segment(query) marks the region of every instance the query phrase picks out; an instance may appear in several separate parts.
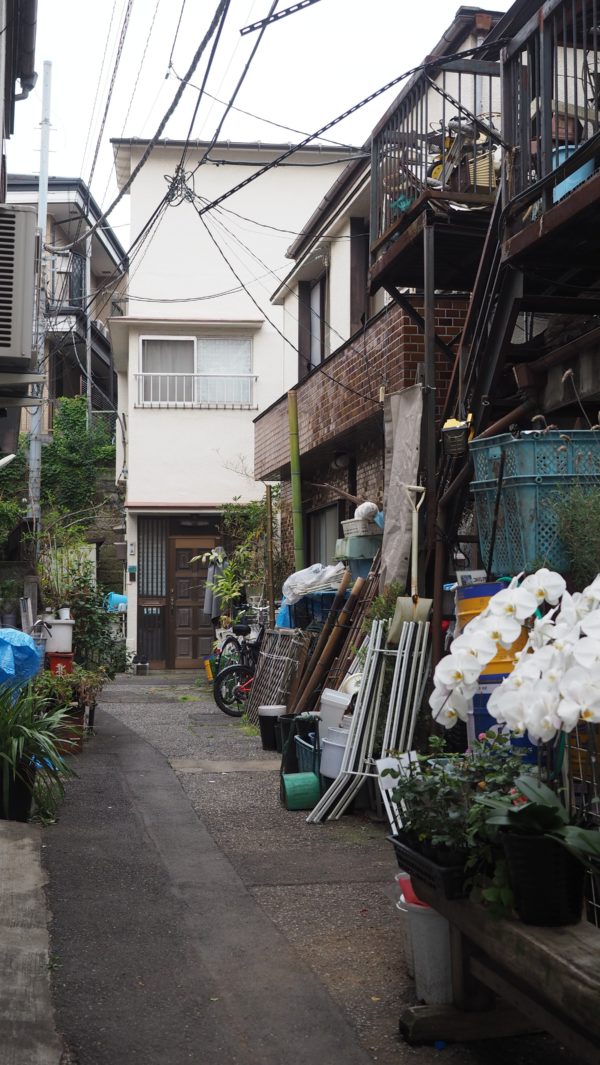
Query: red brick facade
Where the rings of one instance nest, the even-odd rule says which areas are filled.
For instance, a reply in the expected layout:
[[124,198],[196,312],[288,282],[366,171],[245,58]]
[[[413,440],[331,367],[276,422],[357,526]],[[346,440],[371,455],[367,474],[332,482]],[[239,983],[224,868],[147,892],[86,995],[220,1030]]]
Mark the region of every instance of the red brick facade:
[[[364,337],[344,345],[322,364],[322,371],[315,371],[297,386],[300,453],[304,455],[347,434],[354,436],[356,429],[366,422],[381,419],[380,387],[391,393],[415,384],[424,356],[423,333],[396,304],[392,304],[367,327]],[[287,397],[283,397],[255,420],[255,478],[260,479],[278,478],[289,463]],[[439,301],[436,310],[436,332],[447,343],[453,341],[462,328],[467,301],[458,299]],[[441,410],[452,369],[451,361],[438,352],[436,359],[437,408]],[[415,301],[416,310],[423,311],[419,299]]]

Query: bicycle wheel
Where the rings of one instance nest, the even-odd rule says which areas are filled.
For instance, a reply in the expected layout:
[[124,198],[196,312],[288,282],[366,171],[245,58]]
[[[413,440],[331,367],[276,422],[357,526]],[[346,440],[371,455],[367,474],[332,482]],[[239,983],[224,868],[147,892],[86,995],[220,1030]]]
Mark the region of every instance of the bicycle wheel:
[[239,642],[237,638],[233,636],[227,636],[220,648],[217,669],[217,675],[226,668],[233,665],[238,665],[242,663],[242,650]]
[[250,696],[251,684],[254,674],[254,670],[248,666],[240,665],[232,665],[217,674],[214,683],[214,697],[218,707],[225,713],[234,717],[241,717],[245,709]]

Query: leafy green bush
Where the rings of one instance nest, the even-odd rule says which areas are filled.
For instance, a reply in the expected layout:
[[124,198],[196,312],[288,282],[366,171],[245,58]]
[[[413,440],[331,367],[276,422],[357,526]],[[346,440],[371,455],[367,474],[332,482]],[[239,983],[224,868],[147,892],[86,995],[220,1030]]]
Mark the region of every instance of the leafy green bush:
[[564,547],[568,560],[568,572],[575,587],[582,588],[591,583],[600,569],[600,487],[576,483],[563,489],[553,505],[558,519],[558,536]]
[[104,421],[100,419],[93,420],[90,429],[87,425],[86,404],[85,397],[61,398],[54,417],[52,441],[43,449],[42,462],[42,499],[45,504],[52,504],[64,511],[73,512],[83,511],[92,505],[96,488],[98,469],[114,464],[115,449]]

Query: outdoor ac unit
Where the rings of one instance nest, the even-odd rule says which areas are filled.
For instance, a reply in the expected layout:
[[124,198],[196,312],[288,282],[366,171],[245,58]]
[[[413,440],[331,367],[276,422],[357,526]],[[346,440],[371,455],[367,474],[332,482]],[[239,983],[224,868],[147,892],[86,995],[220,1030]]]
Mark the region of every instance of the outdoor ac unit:
[[35,208],[0,204],[0,371],[11,368],[11,362],[16,368],[27,369],[32,358],[33,340],[33,321],[37,220]]

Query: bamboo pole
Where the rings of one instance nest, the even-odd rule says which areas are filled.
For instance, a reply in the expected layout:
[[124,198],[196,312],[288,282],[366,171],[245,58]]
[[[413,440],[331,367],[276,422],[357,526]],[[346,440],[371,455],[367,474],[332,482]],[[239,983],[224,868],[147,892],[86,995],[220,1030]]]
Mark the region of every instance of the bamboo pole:
[[346,631],[351,619],[365,582],[362,578],[357,578],[354,584],[350,595],[338,617],[333,629],[317,663],[305,686],[301,696],[296,705],[295,710],[296,715],[303,712],[307,707],[313,694],[323,678],[325,677],[339,647],[346,636]]
[[287,393],[288,403],[288,412],[292,505],[295,568],[297,572],[305,567],[304,552],[300,459],[298,423],[297,396],[295,391],[291,390]]
[[267,597],[269,616],[269,627],[274,629],[275,621],[274,597],[273,576],[273,531],[272,524],[273,520],[272,505],[272,489],[269,483],[266,487],[266,516],[267,538]]
[[303,690],[305,675],[310,673],[319,660],[322,651],[326,644],[334,625],[336,619],[344,604],[347,590],[351,577],[350,571],[346,570],[343,575],[339,587],[324,624],[309,658],[304,667],[304,674],[300,679],[297,694],[301,696]]

